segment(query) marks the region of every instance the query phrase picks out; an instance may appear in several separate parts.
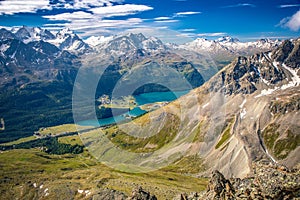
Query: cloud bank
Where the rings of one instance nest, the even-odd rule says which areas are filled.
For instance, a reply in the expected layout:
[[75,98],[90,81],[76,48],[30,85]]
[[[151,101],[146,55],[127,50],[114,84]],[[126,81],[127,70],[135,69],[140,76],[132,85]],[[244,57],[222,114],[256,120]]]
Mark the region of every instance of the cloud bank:
[[0,1],[0,15],[6,14],[8,15],[12,15],[16,13],[34,13],[38,10],[45,9],[52,9],[49,3],[49,0],[24,0],[20,1],[16,0],[7,0],[3,1]]

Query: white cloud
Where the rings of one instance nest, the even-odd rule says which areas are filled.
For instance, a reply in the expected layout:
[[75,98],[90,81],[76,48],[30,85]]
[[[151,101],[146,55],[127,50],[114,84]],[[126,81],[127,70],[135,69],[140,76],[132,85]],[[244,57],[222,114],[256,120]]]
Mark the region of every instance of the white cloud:
[[92,8],[89,10],[95,14],[97,14],[106,17],[121,16],[125,16],[135,14],[139,12],[151,10],[154,8],[145,5],[127,4],[123,4],[125,5],[120,5],[101,7]]
[[92,19],[95,17],[90,13],[85,12],[81,11],[77,11],[79,12],[68,13],[64,13],[55,15],[49,15],[43,16],[43,18],[47,18],[47,19],[55,21],[58,20],[64,20],[68,21],[77,20],[88,19]]
[[130,19],[122,20],[108,20],[94,21],[94,23],[89,22],[89,24],[85,23],[74,23],[70,24],[71,28],[75,30],[80,30],[82,31],[90,29],[101,28],[118,28],[118,29],[122,28],[126,28],[132,26],[137,25],[143,22],[143,20],[139,18],[128,18]]
[[158,20],[154,22],[158,23],[174,23],[179,21],[177,20]]
[[115,3],[121,3],[124,1],[122,0],[74,0],[71,2],[67,2],[64,0],[60,0],[55,4],[52,6],[58,8],[75,9],[88,9],[94,7],[112,6],[114,2]]
[[154,20],[171,20],[173,18],[169,17],[158,17],[154,18]]
[[190,38],[194,38],[195,36],[195,34],[193,33],[182,33],[175,35],[179,37]]
[[21,0],[23,1],[15,0],[7,0],[3,1],[0,1],[0,15],[6,14],[11,15],[15,14],[16,13],[33,13],[41,9],[51,9],[50,5],[49,4],[49,0]]
[[279,25],[283,27],[288,28],[293,31],[298,31],[300,28],[300,10],[293,15],[294,16],[288,17],[287,17],[281,20],[279,24]]
[[193,32],[197,30],[195,29],[184,29],[180,31],[184,32]]
[[[144,5],[126,4],[124,5],[118,5],[99,7],[93,7],[86,9],[88,11],[77,11],[64,13],[53,15],[44,15],[43,17],[53,21],[53,23],[46,24],[44,27],[48,27],[54,30],[58,29],[56,25],[60,27],[67,27],[77,32],[81,37],[90,36],[96,34],[105,33],[105,34],[109,33],[113,34],[118,31],[122,31],[126,29],[134,27],[139,26],[145,21],[140,18],[130,18],[122,20],[111,20],[106,18],[114,16],[125,16],[135,14],[144,11],[153,9],[154,8]],[[61,23],[57,24],[56,21],[66,21],[65,23]],[[79,4],[82,8],[86,5],[88,6],[89,4]],[[84,1],[84,3],[91,2],[93,1]],[[104,3],[104,0],[100,1]]]
[[241,3],[232,5],[226,6],[222,7],[224,8],[229,8],[244,7],[257,7],[253,4],[247,3]]
[[75,9],[86,8],[97,7],[101,7],[106,5],[107,6],[112,6],[114,2],[115,3],[120,3],[124,1],[122,0],[74,0],[74,7]]
[[295,7],[299,7],[300,5],[300,4],[287,4],[285,5],[281,5],[277,7],[282,8],[286,8]]
[[175,13],[175,16],[179,16],[190,15],[201,14],[201,12],[189,11],[185,12],[181,12]]
[[103,20],[101,19],[97,20],[95,19],[91,20],[85,19],[79,20],[75,20],[70,22],[57,24],[56,23],[50,24],[46,24],[45,23],[44,28],[52,30],[58,30],[62,28],[63,27],[67,27],[75,31],[82,37],[90,36],[94,35],[94,36],[98,35],[107,34],[111,35],[129,28],[130,27],[136,27],[140,25],[143,21],[142,19],[138,18],[128,18],[130,19],[122,20]]
[[214,33],[201,33],[197,34],[197,36],[202,37],[219,37],[227,35],[227,33],[221,32],[216,32]]

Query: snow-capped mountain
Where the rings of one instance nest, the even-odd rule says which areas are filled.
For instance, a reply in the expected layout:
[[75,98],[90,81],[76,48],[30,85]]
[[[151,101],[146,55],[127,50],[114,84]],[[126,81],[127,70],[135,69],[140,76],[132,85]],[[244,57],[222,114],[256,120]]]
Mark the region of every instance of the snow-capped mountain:
[[107,36],[109,37],[101,36],[91,36],[85,40],[83,41],[87,44],[92,47],[95,47],[99,45],[109,41],[113,39],[113,36]]
[[161,51],[166,49],[166,47],[161,40],[158,39],[154,37],[148,37],[150,38],[145,37],[142,33],[137,34],[129,33],[130,34],[114,36],[113,38],[97,46],[97,51],[112,55],[113,56],[120,56],[137,51],[137,50],[141,50],[145,52],[150,53]]
[[82,53],[89,49],[89,45],[84,42],[79,36],[69,29],[68,28],[60,30],[60,31],[56,33],[56,34],[49,31],[50,30],[43,29],[39,27],[28,27],[24,26],[20,28],[13,28],[10,33],[12,33],[15,37],[16,38],[20,40],[26,44],[30,42],[37,41],[42,41],[50,43],[54,45],[61,50],[66,50],[71,51],[74,53]]
[[219,38],[215,41],[219,42],[224,43],[229,43],[240,42],[239,39],[230,37],[228,36],[224,36],[224,37]]
[[202,38],[198,38],[195,40],[191,42],[181,45],[180,45],[176,48],[195,51],[201,53],[209,53],[213,55],[223,54],[236,55],[248,55],[259,52],[264,51],[270,50],[272,48],[278,46],[281,42],[278,40],[263,39],[253,42],[240,42],[238,39],[227,36],[214,40],[209,40]]
[[81,38],[71,30],[69,28],[65,28],[65,29],[60,30],[56,35],[54,39],[46,41],[53,44],[62,50],[67,50],[75,52],[83,52],[90,48],[89,45],[84,42]]
[[25,43],[28,43],[32,41],[36,41],[45,40],[43,41],[54,39],[55,37],[51,32],[45,29],[42,29],[38,27],[33,27],[29,28],[29,27],[24,26],[18,29],[13,29],[12,32],[13,34],[14,32],[15,36]]
[[0,31],[0,40],[15,39],[16,39],[16,35],[14,34],[10,31],[3,28],[1,28]]

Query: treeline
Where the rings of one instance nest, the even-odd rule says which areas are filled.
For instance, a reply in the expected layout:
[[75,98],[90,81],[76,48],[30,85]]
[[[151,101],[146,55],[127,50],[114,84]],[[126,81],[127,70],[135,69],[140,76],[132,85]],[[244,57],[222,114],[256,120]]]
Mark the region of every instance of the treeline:
[[49,138],[38,139],[18,144],[14,145],[6,146],[0,146],[0,149],[3,150],[20,149],[24,149],[39,148],[47,153],[52,154],[56,154],[60,155],[69,153],[74,154],[79,154],[83,152],[84,146],[78,145],[79,144],[74,145],[59,143],[57,138],[55,137],[47,137]]
[[26,87],[21,89],[11,90],[4,92],[0,91],[0,111],[1,115],[0,118],[4,118],[5,122],[5,130],[0,131],[0,143],[4,143],[16,140],[25,137],[30,136],[41,127],[49,127],[62,124],[73,123],[72,104],[72,86],[55,80],[54,82],[34,83],[26,85]]

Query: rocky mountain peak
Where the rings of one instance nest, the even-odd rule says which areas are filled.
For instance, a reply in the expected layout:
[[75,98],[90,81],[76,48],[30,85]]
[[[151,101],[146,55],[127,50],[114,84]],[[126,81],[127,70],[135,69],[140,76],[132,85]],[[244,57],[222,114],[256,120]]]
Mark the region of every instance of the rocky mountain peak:
[[144,52],[153,52],[162,50],[166,50],[166,46],[162,43],[162,41],[154,37],[150,37],[148,38],[141,33],[136,34],[134,33],[129,33],[125,35],[116,36],[112,39],[109,40],[101,45],[98,46],[98,51],[114,56],[120,56],[132,54],[132,52],[136,52],[139,48],[140,49]]
[[259,53],[259,52],[271,50],[280,44],[281,42],[277,40],[274,41],[269,39],[266,39],[253,42],[242,42],[237,39],[238,38],[234,38],[227,36],[214,40],[209,40],[202,38],[198,38],[193,41],[179,46],[180,49],[191,50],[200,53],[209,53],[211,56],[219,58],[219,57],[234,58],[238,55],[245,55],[243,56],[251,55],[255,53]]
[[53,44],[62,50],[66,50],[71,51],[77,54],[78,54],[82,53],[86,51],[90,48],[89,45],[84,42],[78,35],[68,28],[65,28],[57,32],[55,39],[51,40],[48,40],[49,43]]
[[16,39],[16,35],[9,31],[3,28],[1,28],[0,31],[0,40],[12,39]]
[[236,38],[233,38],[229,36],[226,36],[219,38],[215,41],[218,42],[229,43],[230,42],[231,43],[238,42],[240,41]]
[[274,88],[276,90],[279,88],[288,88],[299,85],[300,78],[298,73],[300,65],[300,61],[299,57],[300,53],[298,42],[288,40],[284,42],[277,48],[271,52],[259,53],[248,57],[240,56],[234,60],[231,64],[224,68],[219,74],[219,78],[211,80],[215,83],[211,85],[213,91],[217,90],[221,90],[227,94],[235,94],[239,93],[246,94],[250,94],[258,90],[262,90],[270,88]]
[[41,29],[40,27],[30,27],[24,26],[18,29],[13,29],[12,31],[16,33],[14,34],[18,37],[17,38],[26,43],[33,41],[46,40],[54,39],[55,37],[51,32],[45,29]]
[[142,42],[147,39],[142,33],[134,34],[135,33],[130,33],[126,35],[132,40],[138,42]]
[[72,37],[78,37],[73,31],[68,28],[65,28],[63,29],[58,32],[57,32],[56,36],[59,38]]
[[294,69],[296,69],[300,68],[300,38],[299,38],[295,40],[287,40],[282,43],[278,48],[272,51],[272,56],[271,54],[272,59],[273,59],[278,62],[283,63],[290,67]]

